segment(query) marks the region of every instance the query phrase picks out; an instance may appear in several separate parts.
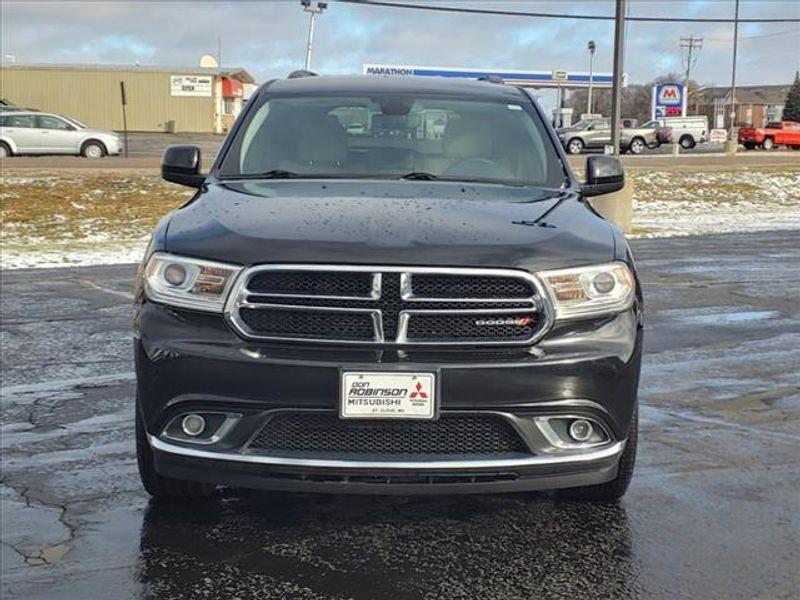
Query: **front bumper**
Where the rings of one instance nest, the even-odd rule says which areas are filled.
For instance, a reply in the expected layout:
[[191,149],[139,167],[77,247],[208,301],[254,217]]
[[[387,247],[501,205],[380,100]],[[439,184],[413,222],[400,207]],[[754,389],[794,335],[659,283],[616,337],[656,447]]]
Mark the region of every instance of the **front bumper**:
[[[163,476],[233,486],[294,491],[365,493],[453,493],[519,491],[599,484],[614,479],[636,401],[641,351],[641,327],[637,309],[599,320],[556,325],[533,349],[485,350],[397,350],[285,346],[246,342],[233,334],[221,317],[181,311],[147,302],[138,307],[136,319],[136,354],[139,403],[158,472]],[[531,452],[507,457],[462,456],[367,460],[344,455],[276,456],[250,453],[247,445],[276,411],[337,411],[340,371],[342,367],[363,370],[437,371],[440,380],[440,414],[497,414],[515,423]],[[579,451],[557,452],[543,444],[526,424],[543,415],[571,415],[593,419],[608,431],[608,444]],[[204,410],[232,413],[242,416],[227,436],[212,443],[200,445],[164,437],[164,428],[172,419],[187,412]]]
[[154,452],[156,468],[160,474],[179,479],[257,489],[333,493],[383,494],[488,493],[553,489],[598,484],[616,478],[619,454],[624,450],[625,441],[621,441],[579,457],[534,457],[491,461],[483,460],[464,460],[421,462],[395,462],[305,459],[291,459],[224,453],[173,445],[150,434],[149,440]]

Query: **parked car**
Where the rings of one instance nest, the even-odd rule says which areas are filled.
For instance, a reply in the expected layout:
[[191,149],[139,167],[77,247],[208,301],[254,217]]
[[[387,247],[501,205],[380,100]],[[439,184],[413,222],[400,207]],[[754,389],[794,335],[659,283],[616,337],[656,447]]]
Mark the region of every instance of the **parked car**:
[[[528,90],[503,84],[432,77],[310,76],[272,81],[258,89],[207,173],[200,173],[200,148],[182,145],[168,149],[161,165],[164,179],[197,189],[192,200],[159,223],[140,268],[135,291],[136,435],[139,470],[145,489],[155,496],[190,498],[212,493],[217,484],[294,491],[373,493],[495,492],[558,488],[566,498],[612,501],[624,494],[634,468],[637,434],[637,393],[642,347],[642,297],[631,251],[621,231],[590,208],[586,198],[622,189],[625,175],[616,157],[588,156],[585,183],[578,183],[544,113]],[[371,119],[388,115],[415,133],[408,137],[349,132],[340,118],[356,107],[368,111]],[[440,118],[447,120],[441,138],[424,123]]]
[[64,154],[79,155],[90,158],[100,158],[108,154],[115,155],[121,152],[122,144],[119,136],[115,132],[90,128],[74,119],[54,114],[30,111],[0,112],[0,157],[16,155],[37,155]]
[[751,150],[757,147],[761,147],[765,149],[771,149],[778,146],[785,146],[795,149],[800,149],[800,123],[790,121],[770,122],[763,128],[742,127],[738,130],[738,140],[746,149]]
[[[610,119],[605,118],[601,119],[588,119],[582,120],[570,127],[557,129],[557,133],[562,144],[569,154],[579,154],[585,150],[600,149],[611,143],[611,128]],[[646,128],[620,128],[620,149],[623,153],[628,152],[635,154],[640,154],[648,147],[655,145],[656,141],[656,135],[655,130]]]

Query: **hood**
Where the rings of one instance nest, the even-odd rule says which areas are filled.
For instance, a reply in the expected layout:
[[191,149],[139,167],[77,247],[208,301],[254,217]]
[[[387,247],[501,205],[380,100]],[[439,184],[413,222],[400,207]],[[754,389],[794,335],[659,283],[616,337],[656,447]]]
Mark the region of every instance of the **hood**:
[[88,127],[80,130],[82,134],[97,135],[101,135],[119,137],[119,134],[113,131],[109,130],[95,129],[97,128]]
[[212,183],[195,200],[172,215],[167,229],[166,250],[174,253],[246,265],[261,263],[316,263],[543,268],[553,268],[613,260],[614,246],[611,226],[571,193],[493,185],[470,185],[441,182],[275,181]]

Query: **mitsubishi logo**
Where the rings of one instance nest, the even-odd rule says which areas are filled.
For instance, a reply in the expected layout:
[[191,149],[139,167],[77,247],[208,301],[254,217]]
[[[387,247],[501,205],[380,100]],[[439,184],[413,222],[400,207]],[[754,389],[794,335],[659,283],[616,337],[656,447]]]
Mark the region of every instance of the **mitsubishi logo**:
[[408,398],[413,399],[419,397],[423,399],[427,399],[428,395],[422,391],[423,386],[419,381],[416,385],[416,391],[413,391]]

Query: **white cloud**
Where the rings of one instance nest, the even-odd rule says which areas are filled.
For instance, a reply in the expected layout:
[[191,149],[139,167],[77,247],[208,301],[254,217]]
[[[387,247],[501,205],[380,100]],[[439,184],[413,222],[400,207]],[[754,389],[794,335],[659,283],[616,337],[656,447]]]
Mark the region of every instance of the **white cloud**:
[[[157,64],[197,64],[202,53],[216,53],[218,35],[222,37],[223,64],[248,67],[260,80],[283,75],[303,64],[307,19],[296,0],[265,2],[20,2],[2,1],[2,54],[14,54],[18,62],[149,62]],[[364,61],[499,68],[586,70],[588,61],[586,42],[593,38],[598,44],[596,70],[611,71],[613,23],[605,21],[549,20],[477,15],[464,15],[348,5],[331,2],[328,10],[318,19],[314,67],[321,72],[359,72]],[[626,69],[633,81],[647,81],[666,71],[681,67],[679,37],[690,33],[710,38],[698,57],[694,73],[700,81],[722,83],[729,79],[731,52],[729,25],[629,23]],[[793,24],[798,34],[742,40],[738,80],[742,85],[789,82],[800,61],[800,26]],[[731,17],[733,0],[676,0],[672,1],[633,1],[631,14]],[[612,2],[456,2],[452,4],[539,11],[610,14]],[[742,16],[800,16],[800,2],[743,1]],[[742,26],[742,38],[794,29],[792,24]]]

